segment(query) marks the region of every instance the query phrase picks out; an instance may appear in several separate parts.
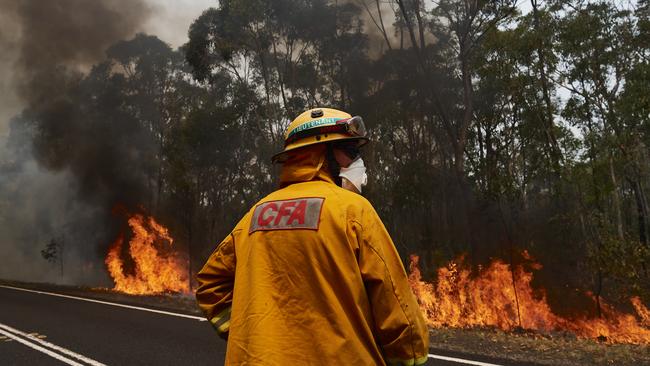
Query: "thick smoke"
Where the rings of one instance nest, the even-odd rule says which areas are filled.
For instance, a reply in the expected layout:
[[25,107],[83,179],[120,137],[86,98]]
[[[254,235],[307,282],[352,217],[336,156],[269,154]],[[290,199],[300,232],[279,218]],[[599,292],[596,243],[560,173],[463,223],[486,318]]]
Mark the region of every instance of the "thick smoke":
[[14,16],[15,12],[15,2],[8,0],[0,0],[0,137],[5,136],[8,132],[8,125],[11,117],[20,112],[20,101],[13,85],[14,64],[16,63],[19,52],[20,27]]
[[[119,40],[131,37],[151,13],[144,0],[66,0],[48,1],[26,0],[0,0],[0,55],[1,92],[12,90],[13,98],[2,98],[1,126],[6,128],[0,130],[0,256],[4,257],[0,270],[0,278],[91,283],[101,276],[101,259],[105,254],[98,247],[98,243],[108,244],[113,238],[115,228],[110,227],[112,205],[118,202],[128,205],[136,205],[144,184],[136,163],[138,151],[133,149],[140,141],[132,126],[118,116],[103,115],[100,129],[87,126],[87,117],[77,103],[83,92],[79,82],[91,66],[103,60],[107,47]],[[40,258],[40,250],[53,237],[64,238],[64,276],[58,274],[59,270]],[[17,110],[17,103],[25,109],[8,124],[6,115]]]
[[[54,172],[43,169],[31,156],[32,134],[15,118],[11,125],[11,134],[6,138],[0,138],[0,253],[3,263],[0,267],[0,278],[52,282],[97,284],[106,278],[97,267],[101,262],[97,260],[96,243],[106,239],[109,234],[106,228],[99,225],[97,220],[106,219],[105,212],[76,199],[75,178],[68,171]],[[40,252],[52,238],[64,242],[63,250],[64,272],[60,272],[59,262],[49,263],[42,259]]]
[[50,98],[64,86],[58,83],[65,72],[69,72],[85,68],[103,58],[106,48],[116,41],[131,36],[149,13],[148,9],[142,1],[122,0],[102,1],[69,0],[45,1],[24,0],[17,3],[16,15],[20,21],[22,33],[19,62],[18,62],[20,93],[30,104],[48,102]]

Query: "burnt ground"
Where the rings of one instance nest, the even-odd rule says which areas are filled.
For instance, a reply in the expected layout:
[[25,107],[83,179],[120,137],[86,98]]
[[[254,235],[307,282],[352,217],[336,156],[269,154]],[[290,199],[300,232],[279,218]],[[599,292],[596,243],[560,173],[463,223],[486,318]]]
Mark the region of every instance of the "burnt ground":
[[481,355],[522,362],[533,362],[538,365],[556,365],[560,366],[593,365],[650,366],[650,345],[608,344],[589,339],[581,339],[572,334],[564,333],[548,334],[544,335],[532,332],[508,333],[494,329],[431,329],[430,346],[434,351],[438,349],[448,351],[459,352],[467,356]]
[[[650,345],[609,344],[589,339],[581,339],[569,333],[542,334],[533,332],[505,332],[491,328],[477,329],[431,329],[430,338],[431,351],[463,357],[480,356],[492,359],[497,364],[499,360],[513,361],[519,364],[550,365],[610,365],[633,366],[650,365]],[[165,295],[153,296],[134,296],[115,292],[109,289],[26,283],[0,280],[1,285],[14,286],[121,303],[195,315],[202,315],[192,296]]]

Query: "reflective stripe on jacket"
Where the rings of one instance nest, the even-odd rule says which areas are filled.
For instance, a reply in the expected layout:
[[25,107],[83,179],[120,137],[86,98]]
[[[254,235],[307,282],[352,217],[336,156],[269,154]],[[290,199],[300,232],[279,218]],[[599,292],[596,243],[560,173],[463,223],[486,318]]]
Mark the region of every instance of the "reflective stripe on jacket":
[[304,159],[295,166],[285,162],[281,180],[284,187],[264,198],[250,210],[214,251],[198,275],[199,285],[196,295],[199,305],[218,332],[229,332],[226,365],[384,365],[388,364],[419,365],[427,361],[428,331],[416,300],[409,287],[404,267],[387,231],[371,204],[364,197],[335,186],[324,168],[323,152],[320,147],[306,149]]

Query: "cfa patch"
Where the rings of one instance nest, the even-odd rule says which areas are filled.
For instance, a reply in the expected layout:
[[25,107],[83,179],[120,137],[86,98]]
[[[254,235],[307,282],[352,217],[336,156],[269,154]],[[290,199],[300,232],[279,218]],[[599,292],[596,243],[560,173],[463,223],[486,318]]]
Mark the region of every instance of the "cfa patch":
[[299,229],[305,229],[318,230],[324,198],[299,198],[287,200],[271,201],[259,204],[254,210],[249,231],[249,234],[257,231],[276,230]]

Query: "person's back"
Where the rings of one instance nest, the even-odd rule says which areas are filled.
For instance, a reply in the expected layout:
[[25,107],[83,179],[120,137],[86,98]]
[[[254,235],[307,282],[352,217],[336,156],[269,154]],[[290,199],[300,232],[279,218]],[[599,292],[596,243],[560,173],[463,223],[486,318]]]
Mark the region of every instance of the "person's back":
[[379,217],[366,198],[335,185],[325,155],[323,144],[301,148],[299,155],[284,164],[281,180],[282,188],[265,197],[248,212],[231,233],[217,248],[198,276],[200,285],[196,298],[208,317],[219,331],[229,333],[226,364],[303,365],[382,365],[389,361],[399,364],[421,364],[426,361],[428,341],[426,328],[416,302],[408,286],[401,261]]

